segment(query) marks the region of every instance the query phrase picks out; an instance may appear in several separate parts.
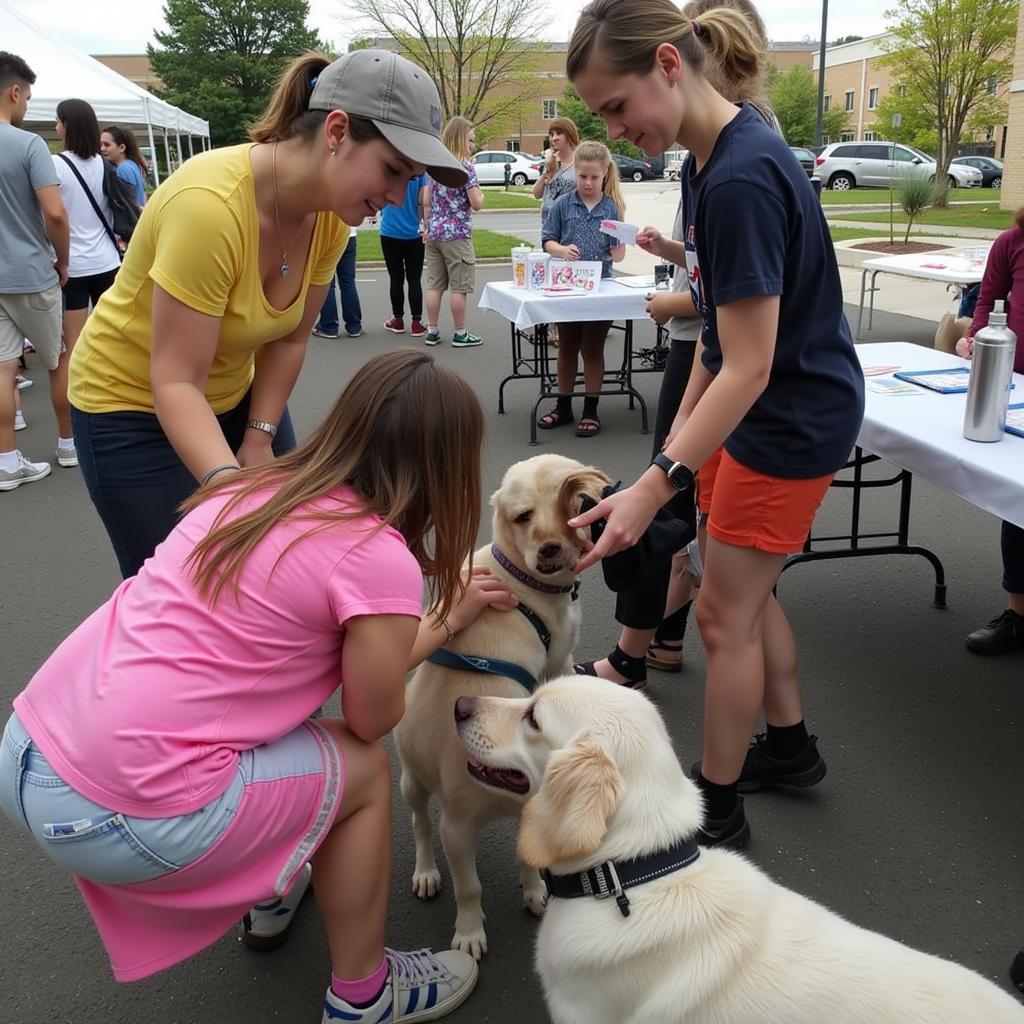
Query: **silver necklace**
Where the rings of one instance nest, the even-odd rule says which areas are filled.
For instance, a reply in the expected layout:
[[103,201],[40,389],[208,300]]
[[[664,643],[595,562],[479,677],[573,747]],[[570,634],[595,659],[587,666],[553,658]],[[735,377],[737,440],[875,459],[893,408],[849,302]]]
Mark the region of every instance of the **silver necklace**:
[[[278,142],[274,142],[272,153],[272,171],[275,225],[278,243],[282,243],[282,238],[279,214],[278,189],[276,167],[276,158]],[[288,257],[288,250],[294,243],[302,229],[305,217],[297,229],[287,247],[282,246],[281,261],[279,270],[282,277],[287,277],[290,272]]]

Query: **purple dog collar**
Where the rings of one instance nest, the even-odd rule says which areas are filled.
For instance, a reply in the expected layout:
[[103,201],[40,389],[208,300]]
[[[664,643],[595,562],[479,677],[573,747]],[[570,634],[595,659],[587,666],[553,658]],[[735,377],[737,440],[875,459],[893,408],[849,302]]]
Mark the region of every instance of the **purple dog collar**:
[[519,581],[539,592],[553,594],[576,593],[578,589],[578,581],[568,585],[557,585],[545,583],[529,574],[512,563],[504,553],[498,548],[496,544],[492,544],[491,551],[492,556],[499,566]]

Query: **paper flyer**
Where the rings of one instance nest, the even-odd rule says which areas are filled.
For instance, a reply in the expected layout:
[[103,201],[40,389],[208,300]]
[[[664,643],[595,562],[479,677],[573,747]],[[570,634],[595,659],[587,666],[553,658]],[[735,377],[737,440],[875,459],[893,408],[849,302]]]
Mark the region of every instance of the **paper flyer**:
[[865,382],[867,389],[875,393],[897,396],[920,396],[925,393],[919,388],[899,380],[880,378],[872,378]]
[[613,220],[601,220],[601,231],[615,238],[618,242],[631,245],[635,245],[637,236],[640,230],[638,226],[624,222]]

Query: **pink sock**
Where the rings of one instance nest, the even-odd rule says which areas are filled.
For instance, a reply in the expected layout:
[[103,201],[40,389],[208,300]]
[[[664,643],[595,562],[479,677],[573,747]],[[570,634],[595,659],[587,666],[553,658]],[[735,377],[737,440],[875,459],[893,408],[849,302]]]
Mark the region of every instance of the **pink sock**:
[[366,1004],[374,1000],[377,995],[381,992],[388,975],[388,964],[386,959],[382,959],[381,963],[377,969],[369,975],[361,979],[351,980],[342,979],[332,973],[331,984],[331,989],[335,995],[354,1005]]

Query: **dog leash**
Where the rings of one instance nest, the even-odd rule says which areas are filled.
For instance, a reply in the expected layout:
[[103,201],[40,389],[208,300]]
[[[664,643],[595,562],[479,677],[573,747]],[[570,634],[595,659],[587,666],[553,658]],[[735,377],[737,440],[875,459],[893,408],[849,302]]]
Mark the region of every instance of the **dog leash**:
[[[441,647],[426,659],[432,663],[449,668],[511,678],[532,695],[538,685],[536,678],[522,666],[503,660],[463,654]],[[545,624],[538,614],[526,605],[520,603],[516,608],[534,628],[546,651],[550,649],[551,635]]]
[[696,840],[689,838],[678,842],[669,848],[639,858],[617,861],[606,861],[582,872],[565,875],[556,875],[545,869],[541,873],[547,887],[549,898],[577,898],[586,896],[601,900],[614,897],[623,917],[630,916],[630,902],[624,890],[680,870],[694,863],[701,856]]

